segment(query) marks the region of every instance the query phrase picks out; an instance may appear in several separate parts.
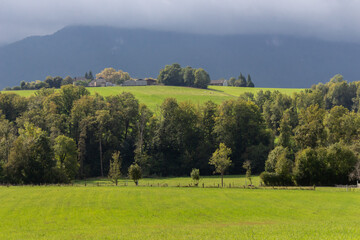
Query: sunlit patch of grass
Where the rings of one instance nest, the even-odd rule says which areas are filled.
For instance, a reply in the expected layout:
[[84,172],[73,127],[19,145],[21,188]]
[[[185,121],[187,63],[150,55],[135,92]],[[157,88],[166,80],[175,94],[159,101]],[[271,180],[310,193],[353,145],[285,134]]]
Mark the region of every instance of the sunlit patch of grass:
[[[179,102],[186,101],[190,101],[196,105],[201,105],[210,100],[218,104],[228,99],[236,98],[241,94],[247,92],[251,92],[255,94],[260,90],[267,91],[265,90],[273,91],[277,90],[283,93],[291,95],[295,92],[299,92],[304,89],[267,88],[247,88],[233,87],[213,86],[209,86],[209,89],[201,89],[185,87],[163,86],[139,86],[125,87],[117,86],[115,87],[97,87],[87,88],[91,94],[97,93],[105,97],[119,94],[123,92],[130,92],[142,103],[146,104],[151,110],[157,111],[165,99],[171,97],[176,98]],[[17,91],[4,91],[1,93],[15,93],[27,97],[34,95],[35,91],[33,90],[21,90]]]
[[228,188],[172,187],[98,186],[94,185],[85,187],[78,185],[72,186],[38,186],[0,187],[0,198],[1,202],[0,213],[1,222],[0,229],[0,239],[171,239],[333,239],[357,239],[360,233],[359,222],[360,210],[358,206],[360,199],[360,192],[334,192],[326,188],[314,191],[257,189]]

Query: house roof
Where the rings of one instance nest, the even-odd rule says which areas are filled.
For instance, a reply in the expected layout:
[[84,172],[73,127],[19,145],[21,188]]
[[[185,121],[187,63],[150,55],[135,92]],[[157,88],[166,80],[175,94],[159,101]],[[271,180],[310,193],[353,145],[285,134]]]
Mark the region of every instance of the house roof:
[[103,78],[99,78],[99,79],[94,80],[99,83],[104,83],[107,81]]
[[156,79],[150,78],[146,78],[145,81],[151,81],[156,82],[158,80]]
[[225,81],[225,79],[220,79],[218,80],[212,80],[211,79],[210,84],[223,84]]

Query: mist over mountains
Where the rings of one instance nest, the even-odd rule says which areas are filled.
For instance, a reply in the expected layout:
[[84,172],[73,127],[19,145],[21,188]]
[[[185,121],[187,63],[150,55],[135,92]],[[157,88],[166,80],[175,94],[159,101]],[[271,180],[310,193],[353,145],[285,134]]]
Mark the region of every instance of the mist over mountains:
[[0,88],[17,85],[23,80],[27,81],[44,80],[48,75],[57,76],[81,76],[91,69],[93,73],[97,73],[106,67],[112,67],[126,71],[134,78],[157,77],[159,70],[168,64],[179,63],[183,66],[202,67],[209,73],[212,79],[236,77],[241,73],[250,74],[257,87],[309,87],[313,84],[328,81],[334,74],[341,73],[348,81],[360,80],[360,44],[355,43],[329,42],[315,39],[284,36],[262,35],[207,35],[134,29],[121,29],[110,27],[71,26],[63,29],[51,35],[31,37],[11,44],[0,47]]

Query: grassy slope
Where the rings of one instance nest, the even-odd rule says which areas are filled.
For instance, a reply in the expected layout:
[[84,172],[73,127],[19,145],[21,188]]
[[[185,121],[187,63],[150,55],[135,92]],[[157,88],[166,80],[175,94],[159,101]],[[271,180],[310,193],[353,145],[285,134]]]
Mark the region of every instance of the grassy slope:
[[360,198],[359,192],[306,191],[294,190],[267,190],[200,188],[173,188],[129,187],[27,187],[0,187],[1,206],[0,211],[0,239],[212,239],[357,239],[360,233],[359,220],[360,209],[358,205]]
[[[159,86],[139,86],[137,87],[112,87],[92,88],[88,88],[91,94],[98,93],[103,96],[115,95],[125,91],[133,93],[140,102],[145,104],[152,109],[155,110],[160,106],[164,99],[171,97],[175,97],[179,102],[184,101],[191,101],[195,104],[202,104],[207,101],[211,100],[216,103],[220,103],[225,100],[237,97],[242,93],[247,92],[251,92],[255,93],[260,90],[266,91],[267,90],[273,91],[278,90],[283,93],[290,94],[301,91],[303,89],[267,88],[245,88],[229,87],[213,86],[206,90],[202,89],[189,88],[185,87]],[[29,90],[27,91],[10,91],[26,97],[33,95],[35,91]]]

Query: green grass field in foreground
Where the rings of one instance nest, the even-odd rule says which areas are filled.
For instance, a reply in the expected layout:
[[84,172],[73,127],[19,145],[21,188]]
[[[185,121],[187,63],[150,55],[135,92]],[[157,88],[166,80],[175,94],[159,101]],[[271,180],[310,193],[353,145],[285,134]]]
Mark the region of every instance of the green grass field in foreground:
[[[341,239],[359,239],[360,191],[336,192],[326,188],[314,191],[296,190],[249,189],[231,188],[183,188],[171,187],[99,186],[38,186],[0,187],[0,198],[1,202],[0,213],[0,239],[188,239]],[[182,178],[175,178],[168,182],[188,181]],[[212,181],[212,178],[204,178],[204,181]]]
[[[112,87],[86,88],[93,94],[97,93],[103,96],[107,96],[119,94],[125,91],[133,93],[140,102],[145,104],[153,110],[157,110],[162,103],[164,99],[171,97],[176,98],[179,102],[186,101],[191,101],[195,104],[202,104],[207,101],[210,100],[218,104],[225,100],[238,97],[241,94],[245,92],[250,92],[255,93],[261,90],[265,91],[268,90],[272,91],[277,90],[283,93],[291,95],[295,92],[299,92],[304,89],[269,88],[245,88],[233,87],[211,86],[207,89],[200,89],[184,87],[162,86],[144,86],[122,87],[118,86],[116,87]],[[21,90],[17,91],[6,91],[1,93],[16,93],[22,96],[28,97],[34,94],[35,90]]]

